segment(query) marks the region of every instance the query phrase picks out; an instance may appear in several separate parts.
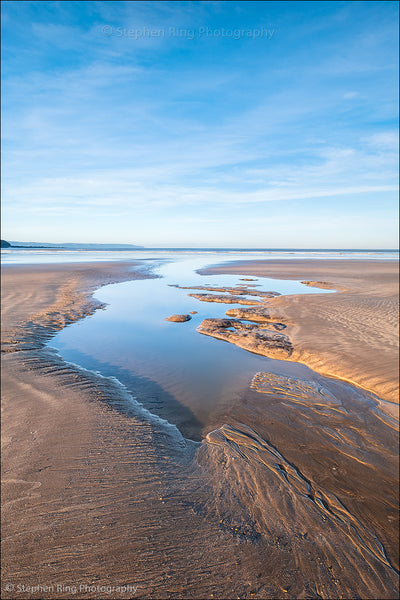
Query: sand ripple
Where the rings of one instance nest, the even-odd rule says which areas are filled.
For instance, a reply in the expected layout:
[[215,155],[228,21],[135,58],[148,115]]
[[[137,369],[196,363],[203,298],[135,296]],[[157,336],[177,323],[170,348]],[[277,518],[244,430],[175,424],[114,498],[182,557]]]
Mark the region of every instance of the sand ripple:
[[307,476],[279,450],[245,424],[225,425],[208,434],[198,454],[198,463],[209,472],[214,488],[214,501],[207,502],[206,509],[211,512],[216,511],[221,523],[233,531],[239,537],[259,544],[273,570],[277,567],[276,561],[284,568],[294,569],[291,591],[292,597],[302,597],[311,591],[304,584],[312,572],[315,583],[314,593],[324,598],[349,596],[376,597],[388,593],[388,588],[395,589],[397,578],[396,570],[387,556],[383,545],[378,536],[352,513],[334,493],[319,486]]

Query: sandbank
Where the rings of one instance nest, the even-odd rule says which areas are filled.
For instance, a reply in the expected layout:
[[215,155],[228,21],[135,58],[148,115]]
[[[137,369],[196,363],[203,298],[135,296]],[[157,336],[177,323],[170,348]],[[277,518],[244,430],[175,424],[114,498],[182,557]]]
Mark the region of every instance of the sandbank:
[[289,260],[270,260],[242,261],[201,270],[200,274],[234,273],[247,276],[260,276],[281,279],[295,279],[310,282],[318,282],[317,287],[336,289],[337,293],[283,296],[272,299],[267,304],[284,318],[287,325],[285,332],[293,343],[293,352],[288,360],[304,363],[321,374],[346,380],[374,393],[380,398],[392,404],[382,404],[383,409],[394,415],[398,414],[399,390],[398,386],[399,378],[399,269],[397,261],[357,260],[309,260],[293,259]]

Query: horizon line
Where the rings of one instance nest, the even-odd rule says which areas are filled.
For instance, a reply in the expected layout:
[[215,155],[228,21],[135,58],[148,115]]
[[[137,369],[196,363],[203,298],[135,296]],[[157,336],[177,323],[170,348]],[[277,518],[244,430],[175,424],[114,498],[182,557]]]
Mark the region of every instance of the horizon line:
[[[332,247],[328,248],[318,247],[267,247],[225,246],[177,246],[169,245],[151,246],[153,245],[146,246],[129,243],[80,242],[48,242],[26,241],[16,241],[14,240],[7,243],[14,244],[38,244],[49,247],[44,249],[56,248],[61,248],[65,245],[72,246],[99,246],[131,247],[138,250],[223,250],[270,251],[291,251],[295,250],[304,251],[358,251],[362,252],[373,251],[399,252],[400,248],[374,248],[370,247],[366,248]],[[8,248],[1,248],[4,250]]]

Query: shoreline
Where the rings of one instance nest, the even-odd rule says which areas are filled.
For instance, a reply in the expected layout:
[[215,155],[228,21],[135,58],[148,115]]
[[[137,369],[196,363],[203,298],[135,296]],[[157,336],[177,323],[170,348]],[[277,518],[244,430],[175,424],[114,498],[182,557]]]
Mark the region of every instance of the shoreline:
[[[44,346],[53,334],[70,324],[92,314],[105,306],[93,297],[95,291],[106,285],[126,281],[154,277],[144,261],[134,261],[130,262],[107,262],[97,263],[93,262],[27,265],[22,264],[10,265],[2,265],[2,298],[8,297],[2,304],[1,353],[18,351],[24,349],[36,349]],[[19,288],[22,284],[29,285],[31,289],[28,300],[19,297]],[[59,278],[65,272],[65,282]]]
[[[60,598],[121,598],[121,589],[127,588],[127,597],[159,599],[158,589],[185,589],[186,575],[178,572],[170,582],[171,564],[187,564],[195,583],[189,585],[190,598],[205,598],[211,586],[201,576],[202,566],[198,556],[212,549],[214,557],[211,561],[215,576],[211,589],[221,586],[228,573],[220,574],[221,566],[234,563],[233,549],[228,549],[229,537],[224,541],[227,550],[220,552],[221,531],[191,510],[189,520],[177,489],[186,487],[183,476],[192,460],[195,443],[183,439],[175,427],[147,414],[141,407],[130,402],[122,384],[65,362],[46,343],[61,327],[86,316],[102,306],[92,299],[93,290],[107,284],[150,276],[132,270],[138,263],[36,265],[12,270],[19,275],[7,286],[4,270],[2,299],[7,310],[16,297],[14,287],[22,298],[20,304],[1,313],[10,319],[8,330],[1,330],[7,351],[2,354],[2,528],[3,536],[2,567],[3,581],[2,598],[14,599],[16,589],[26,598],[40,597],[49,599]],[[182,538],[168,556],[159,550],[169,546],[179,527]],[[14,333],[22,327],[29,337],[28,349],[23,344],[23,337]],[[237,587],[246,578],[242,567],[237,578]],[[44,332],[37,323],[48,314]],[[64,278],[74,281],[65,289]]]
[[[80,264],[19,267],[14,282],[4,284],[3,298],[8,327],[2,331],[7,347],[2,360],[3,412],[2,450],[3,478],[3,581],[15,586],[32,584],[65,585],[56,597],[71,598],[69,585],[136,586],[135,597],[142,598],[285,598],[290,585],[295,598],[315,593],[306,581],[323,581],[322,597],[329,598],[338,593],[387,598],[396,598],[393,565],[396,561],[388,532],[381,534],[384,548],[389,548],[389,558],[382,554],[362,520],[362,512],[342,516],[360,531],[365,548],[346,536],[329,516],[320,513],[316,503],[309,505],[274,472],[265,480],[266,497],[257,486],[267,475],[260,471],[259,461],[247,463],[242,457],[255,442],[251,429],[224,426],[209,434],[201,444],[189,442],[161,423],[150,420],[128,401],[114,381],[72,368],[44,345],[55,331],[101,307],[91,296],[101,285],[147,276],[134,271],[134,263]],[[282,462],[289,470],[295,459],[308,480],[315,469],[310,457],[302,465],[297,449],[298,441],[285,433],[287,416],[273,403],[274,425],[265,424],[264,440],[271,435],[275,446],[281,445]],[[385,487],[391,476],[393,434],[383,422],[386,444],[380,442],[373,466],[385,471]],[[315,472],[312,485],[335,512],[335,499],[329,491],[337,476],[330,482],[326,473],[320,480]],[[390,503],[384,508],[374,490],[370,513],[384,510],[380,522],[393,513]],[[77,598],[121,598],[120,592],[99,594],[99,590],[73,595]],[[280,506],[294,501],[301,518],[293,523]],[[256,450],[262,456],[276,451],[259,437]],[[293,552],[302,566],[303,575],[300,580],[293,567]],[[336,578],[329,572],[332,556],[330,545],[334,548]],[[233,439],[241,451],[233,454],[229,439]],[[263,506],[264,526],[256,506]],[[384,444],[390,452],[382,463]],[[324,556],[321,566],[315,567],[319,555]],[[51,590],[40,597],[55,598]],[[349,475],[354,465],[346,459]],[[307,529],[309,542],[301,537]],[[241,418],[241,414],[232,412],[232,418]],[[379,422],[371,415],[373,428]],[[322,533],[329,542],[320,542]],[[361,568],[360,580],[354,575]],[[333,456],[332,470],[338,458]],[[256,505],[249,500],[254,494]]]
[[350,383],[374,394],[382,401],[382,409],[393,417],[399,419],[398,400],[398,262],[394,261],[317,259],[309,260],[296,259],[292,261],[263,260],[241,261],[199,270],[200,275],[224,273],[285,279],[305,280],[316,288],[319,284],[337,290],[331,294],[287,295],[271,299],[267,304],[285,319],[287,333],[292,341],[294,350],[288,360],[305,364],[318,373]]

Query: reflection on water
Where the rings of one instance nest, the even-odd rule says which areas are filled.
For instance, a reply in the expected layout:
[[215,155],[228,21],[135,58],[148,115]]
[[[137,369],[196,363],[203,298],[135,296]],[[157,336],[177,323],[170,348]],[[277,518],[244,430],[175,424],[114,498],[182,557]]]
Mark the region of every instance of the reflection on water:
[[[252,354],[234,346],[197,333],[196,329],[203,319],[209,317],[223,317],[226,310],[236,305],[205,303],[188,296],[189,290],[178,289],[169,285],[194,286],[235,286],[244,284],[239,275],[200,276],[194,271],[210,263],[210,257],[197,256],[166,262],[155,269],[160,278],[127,282],[106,286],[96,293],[97,298],[108,305],[106,309],[61,331],[50,344],[59,349],[65,359],[108,376],[113,375],[126,385],[142,404],[151,411],[177,424],[185,436],[200,440],[202,430],[207,427],[211,414],[221,406],[241,396],[247,389],[255,372],[267,370],[289,375],[309,371],[306,367],[274,360]],[[329,293],[328,291],[309,288],[296,281],[282,281],[258,277],[256,281],[248,282],[263,291],[275,291],[282,294],[315,293]],[[166,322],[165,318],[172,314],[185,313],[196,312],[187,323]]]

